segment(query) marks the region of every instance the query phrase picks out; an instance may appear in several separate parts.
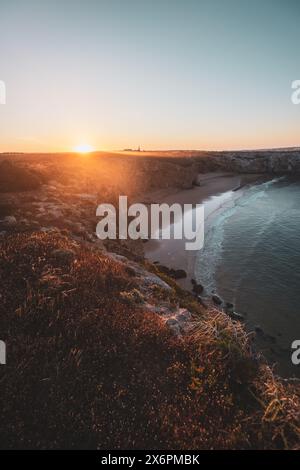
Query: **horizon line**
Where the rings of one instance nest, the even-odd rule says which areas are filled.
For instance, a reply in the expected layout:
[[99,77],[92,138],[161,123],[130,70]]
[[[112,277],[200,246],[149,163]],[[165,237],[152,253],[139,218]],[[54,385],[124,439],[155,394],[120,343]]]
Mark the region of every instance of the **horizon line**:
[[[208,153],[219,152],[223,153],[228,152],[243,152],[266,151],[293,151],[300,150],[300,143],[298,146],[278,147],[247,148],[217,149],[198,149],[192,148],[180,149],[143,149],[139,150],[133,149],[93,150],[84,154],[89,155],[100,153],[124,153],[129,155],[132,154],[159,153],[176,152],[202,152]],[[0,155],[37,155],[46,154],[50,155],[65,154],[80,154],[82,153],[72,150],[65,150],[63,151],[4,151],[0,152]]]

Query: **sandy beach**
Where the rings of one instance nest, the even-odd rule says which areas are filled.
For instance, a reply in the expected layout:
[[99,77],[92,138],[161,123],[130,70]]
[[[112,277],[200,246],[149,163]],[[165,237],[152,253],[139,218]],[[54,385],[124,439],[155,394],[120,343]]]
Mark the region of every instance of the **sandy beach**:
[[[144,201],[146,203],[166,203],[170,205],[174,203],[185,204],[203,204],[205,215],[205,233],[208,229],[212,218],[222,207],[225,204],[233,198],[238,197],[244,186],[258,180],[262,175],[252,174],[250,175],[216,172],[214,173],[206,173],[198,176],[199,185],[187,190],[172,191],[170,188],[157,191],[148,194]],[[186,278],[178,281],[182,287],[190,290],[192,286],[191,281],[194,277],[194,271],[195,261],[198,251],[189,251],[185,250],[185,239],[177,240],[171,239],[169,240],[149,240],[144,246],[145,252],[145,256],[152,261],[174,269],[184,269],[187,274]]]

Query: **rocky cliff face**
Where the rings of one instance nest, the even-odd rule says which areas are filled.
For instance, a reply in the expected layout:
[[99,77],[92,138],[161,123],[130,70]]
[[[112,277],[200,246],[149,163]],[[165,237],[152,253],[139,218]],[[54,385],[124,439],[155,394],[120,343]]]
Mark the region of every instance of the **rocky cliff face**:
[[192,187],[196,179],[198,171],[198,165],[190,158],[179,159],[174,159],[167,161],[167,159],[162,158],[160,159],[149,159],[144,161],[138,162],[141,177],[139,180],[141,184],[141,188],[143,191],[147,190],[174,187],[184,189],[188,189]]
[[245,173],[272,173],[276,174],[295,173],[300,173],[300,150],[269,150],[267,151],[213,152],[194,158],[197,162],[199,171],[201,172],[221,170]]

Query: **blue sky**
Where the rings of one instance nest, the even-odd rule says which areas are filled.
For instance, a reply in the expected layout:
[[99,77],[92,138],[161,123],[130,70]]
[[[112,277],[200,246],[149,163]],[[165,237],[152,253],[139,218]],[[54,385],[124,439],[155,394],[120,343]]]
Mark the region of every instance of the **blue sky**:
[[238,0],[138,0],[88,0],[84,1],[72,0],[0,0],[0,79],[6,82],[8,104],[0,106],[0,151],[67,151],[84,142],[98,149],[116,149],[140,145],[148,149],[206,149],[255,148],[299,145],[300,106],[291,104],[291,82],[300,78],[299,46],[300,42],[300,2],[289,0]]

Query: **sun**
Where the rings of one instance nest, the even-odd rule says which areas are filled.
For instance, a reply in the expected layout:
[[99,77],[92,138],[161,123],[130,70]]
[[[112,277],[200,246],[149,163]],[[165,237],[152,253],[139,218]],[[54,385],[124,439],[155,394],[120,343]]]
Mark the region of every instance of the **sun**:
[[78,146],[74,147],[74,151],[78,153],[83,153],[81,154],[89,153],[95,150],[93,148],[91,145],[84,143],[85,144],[76,145]]

